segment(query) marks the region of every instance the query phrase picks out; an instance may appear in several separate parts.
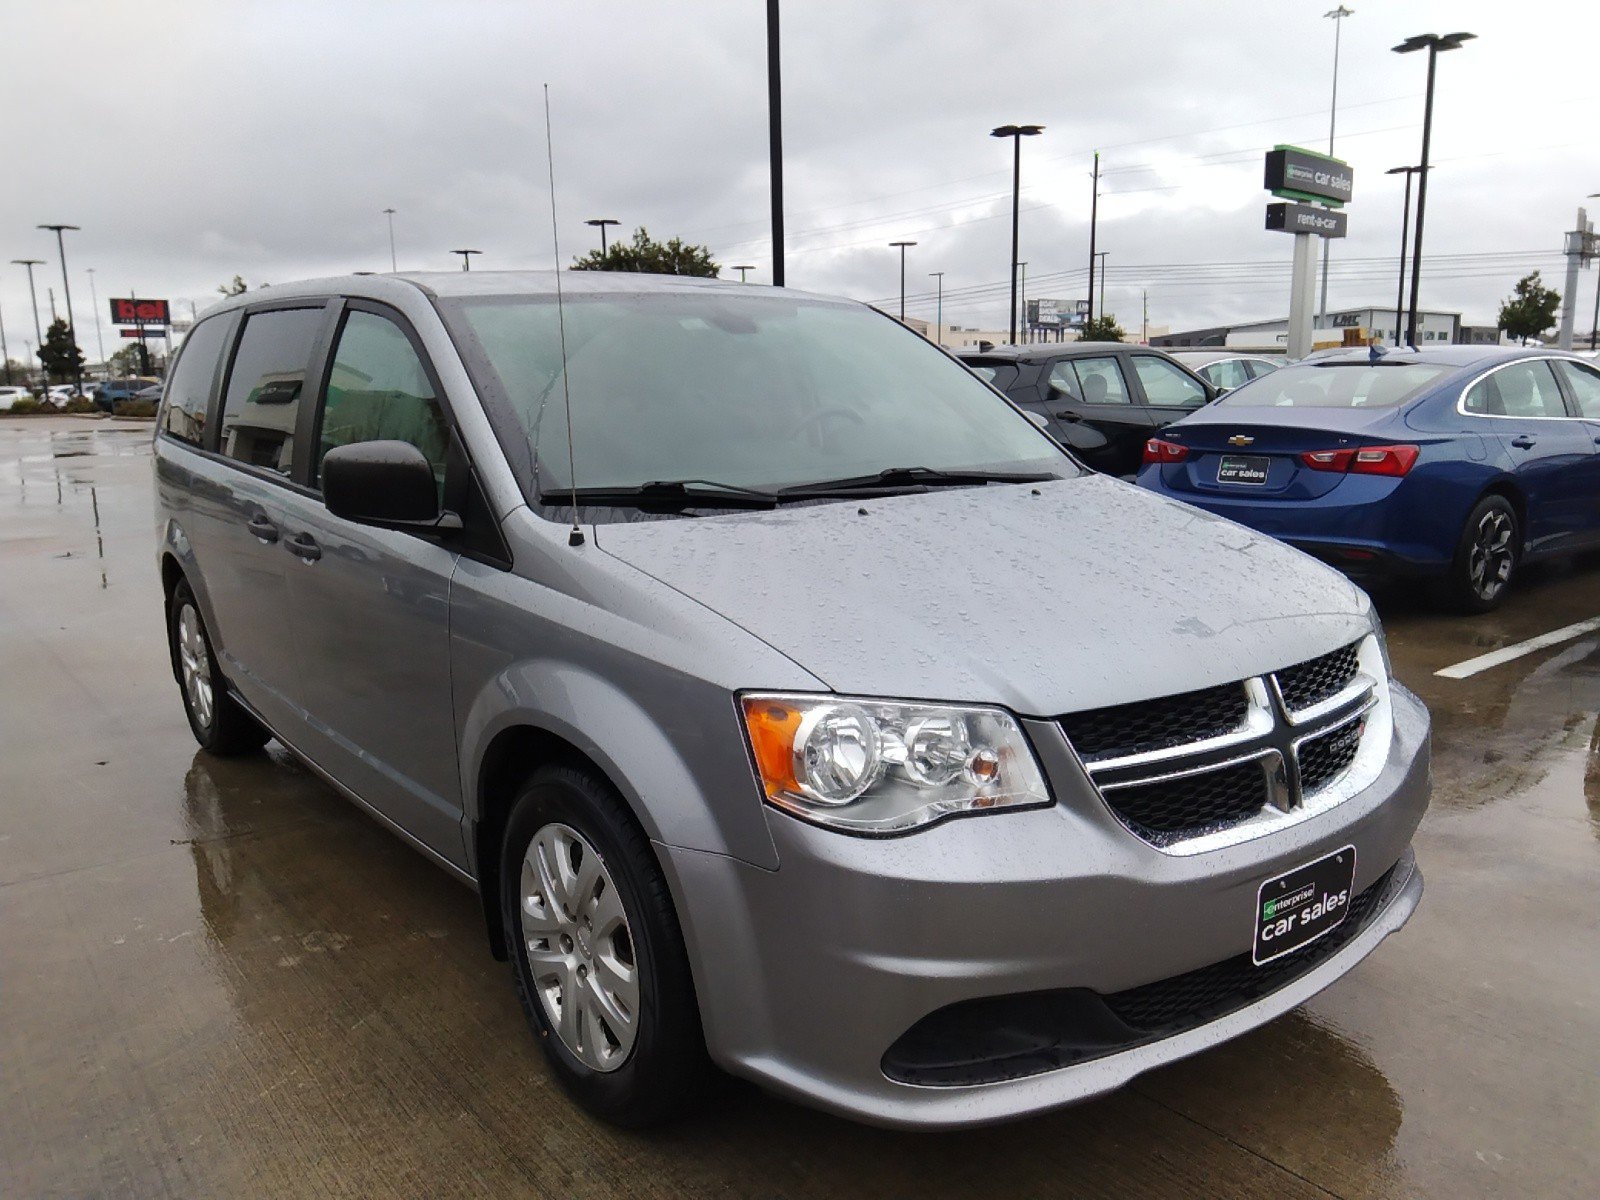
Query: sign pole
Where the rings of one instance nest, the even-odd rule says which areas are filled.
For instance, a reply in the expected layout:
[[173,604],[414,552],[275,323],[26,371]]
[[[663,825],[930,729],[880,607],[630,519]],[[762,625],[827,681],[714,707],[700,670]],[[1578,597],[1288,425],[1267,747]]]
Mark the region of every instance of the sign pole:
[[1313,235],[1308,233],[1295,233],[1290,306],[1287,335],[1286,353],[1291,360],[1305,357],[1313,348],[1317,254]]

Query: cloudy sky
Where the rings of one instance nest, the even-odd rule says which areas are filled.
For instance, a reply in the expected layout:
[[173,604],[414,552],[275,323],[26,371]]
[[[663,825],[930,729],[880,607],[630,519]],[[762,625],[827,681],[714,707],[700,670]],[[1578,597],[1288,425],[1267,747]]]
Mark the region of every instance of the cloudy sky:
[[[10,258],[48,259],[37,280],[64,305],[53,239],[35,225],[69,221],[68,266],[81,343],[96,356],[88,267],[101,300],[134,292],[201,304],[237,272],[253,284],[389,266],[384,208],[393,206],[401,269],[453,269],[452,247],[482,248],[481,268],[547,268],[552,260],[540,85],[551,84],[563,258],[594,243],[583,218],[602,216],[708,244],[721,264],[753,263],[752,280],[770,280],[763,0],[359,2],[0,0],[6,50],[0,84],[6,186],[0,189],[0,310],[14,358],[33,334],[25,277]],[[908,262],[909,311],[933,317],[931,271],[945,271],[947,323],[1004,325],[1011,147],[986,135],[997,123],[1039,122],[1047,131],[1023,144],[1022,245],[1031,296],[1081,297],[1087,268],[1091,152],[1103,152],[1099,245],[1108,252],[1108,307],[1134,328],[1147,292],[1151,324],[1182,327],[1286,312],[1289,237],[1262,230],[1261,153],[1279,141],[1326,148],[1335,26],[1327,0],[1104,3],[788,0],[783,19],[789,285],[893,304],[899,287],[896,239],[917,240]],[[1559,288],[1561,235],[1600,178],[1592,39],[1574,35],[1589,6],[1538,1],[1355,0],[1343,30],[1336,151],[1355,167],[1350,239],[1335,245],[1330,307],[1392,301],[1402,183],[1382,172],[1419,154],[1426,56],[1389,53],[1409,34],[1471,30],[1479,39],[1440,59],[1422,302],[1488,322],[1517,277],[1537,266]],[[1595,275],[1584,273],[1578,324],[1588,327]]]

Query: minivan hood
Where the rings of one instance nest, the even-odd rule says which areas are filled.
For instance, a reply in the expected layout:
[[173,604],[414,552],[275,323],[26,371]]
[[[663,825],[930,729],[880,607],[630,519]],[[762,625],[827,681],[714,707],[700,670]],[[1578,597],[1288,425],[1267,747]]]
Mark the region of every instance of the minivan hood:
[[1346,644],[1369,629],[1367,597],[1344,577],[1296,550],[1221,518],[1105,477],[1093,475],[1035,485],[988,486],[747,513],[599,525],[593,530],[598,548],[695,599],[774,647],[839,692],[888,697],[1001,704],[1025,715],[1046,716],[1185,691],[1276,669]]

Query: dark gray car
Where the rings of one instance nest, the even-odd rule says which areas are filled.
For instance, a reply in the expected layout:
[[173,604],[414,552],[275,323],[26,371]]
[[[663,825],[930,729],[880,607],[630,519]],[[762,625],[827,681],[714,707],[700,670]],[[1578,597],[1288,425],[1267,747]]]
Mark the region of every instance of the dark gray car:
[[169,376],[154,449],[173,668],[195,736],[212,753],[248,753],[274,735],[357,804],[481,894],[490,948],[509,960],[522,1002],[559,1081],[601,1117],[635,1125],[678,1112],[719,1067],[831,1111],[890,1125],[952,1128],[1083,1100],[1279,1016],[1340,977],[1408,919],[1423,889],[1409,846],[1428,799],[1427,711],[1391,678],[1380,627],[1365,594],[1338,574],[1274,540],[1081,468],[1013,406],[914,333],[856,303],[701,280],[570,273],[558,303],[554,275],[469,273],[320,280],[227,300],[197,322]]

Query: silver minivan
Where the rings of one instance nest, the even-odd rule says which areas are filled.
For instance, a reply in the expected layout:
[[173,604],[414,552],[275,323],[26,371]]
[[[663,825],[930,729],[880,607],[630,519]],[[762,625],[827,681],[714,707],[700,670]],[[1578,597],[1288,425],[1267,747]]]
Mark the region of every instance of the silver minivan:
[[197,322],[169,377],[155,441],[162,574],[174,670],[196,738],[211,753],[249,753],[274,736],[349,798],[481,894],[490,949],[510,961],[518,994],[556,1076],[586,1108],[616,1123],[641,1125],[679,1111],[723,1070],[830,1111],[885,1125],[934,1128],[986,1123],[1092,1097],[1283,1014],[1342,976],[1408,919],[1423,889],[1409,845],[1429,798],[1428,714],[1392,677],[1381,627],[1366,596],[1339,574],[1266,536],[1085,470],[1001,395],[914,332],[858,303],[706,280],[571,272],[509,272],[333,278],[230,298]]

